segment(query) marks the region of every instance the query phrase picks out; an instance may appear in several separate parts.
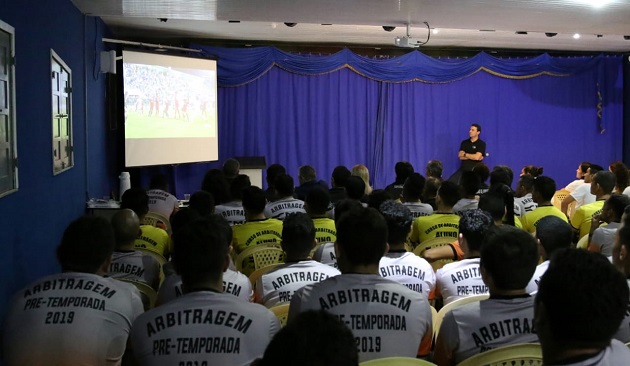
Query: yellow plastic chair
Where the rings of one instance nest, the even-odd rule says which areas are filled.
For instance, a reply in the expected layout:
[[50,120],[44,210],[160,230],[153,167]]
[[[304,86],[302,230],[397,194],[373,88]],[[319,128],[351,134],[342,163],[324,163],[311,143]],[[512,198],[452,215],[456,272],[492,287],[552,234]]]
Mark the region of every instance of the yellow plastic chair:
[[558,209],[561,210],[561,206],[562,202],[570,193],[569,191],[563,189],[561,190],[557,190],[554,194],[551,201],[554,206]]
[[256,270],[249,275],[249,279],[253,287],[255,287],[257,281],[261,276],[277,267],[278,266],[283,263],[275,263]]
[[406,357],[386,357],[388,358],[383,358],[366,361],[360,363],[359,366],[436,366],[436,364],[421,359]]
[[436,324],[438,313],[434,306],[430,306],[431,310],[432,318],[432,326],[433,332],[435,335]]
[[588,247],[588,235],[585,235],[581,237],[576,245],[576,248],[581,249],[587,249]]
[[235,262],[237,270],[248,276],[256,270],[267,266],[284,262],[285,255],[284,251],[276,246],[264,245],[258,245],[247,249],[237,255]]
[[478,295],[470,296],[458,299],[444,306],[437,312],[437,316],[434,325],[434,339],[438,339],[437,338],[441,324],[445,315],[453,309],[460,306],[470,303],[487,299],[489,297],[488,293],[483,295]]
[[[450,237],[442,237],[440,238],[435,238],[424,241],[419,244],[413,251],[413,253],[421,257],[422,257],[423,252],[431,248],[434,248],[444,246],[454,242],[458,239]],[[454,261],[451,259],[440,259],[430,263],[434,271],[436,271],[441,268],[445,265]]]
[[498,348],[481,353],[471,357],[457,364],[457,366],[510,366],[514,365],[533,366],[543,366],[543,361],[541,347],[539,343],[526,343],[507,346]]
[[141,224],[144,225],[148,225],[156,227],[161,227],[165,229],[169,235],[172,234],[172,228],[170,222],[168,218],[162,215],[155,212],[149,211],[145,216]]
[[147,284],[146,283],[133,280],[123,279],[125,278],[119,278],[117,280],[131,284],[135,286],[140,292],[144,307],[145,311],[152,309],[155,305],[157,298],[157,291]]
[[273,312],[280,322],[281,326],[283,327],[286,325],[288,317],[290,303],[285,303],[285,304],[277,305],[270,308],[269,310]]

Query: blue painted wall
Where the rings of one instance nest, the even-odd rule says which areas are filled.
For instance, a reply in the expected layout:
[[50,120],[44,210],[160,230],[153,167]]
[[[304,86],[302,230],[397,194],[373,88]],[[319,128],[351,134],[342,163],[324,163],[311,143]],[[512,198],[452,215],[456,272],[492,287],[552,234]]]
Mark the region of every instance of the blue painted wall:
[[[105,77],[94,73],[96,56],[104,48],[101,39],[106,29],[100,20],[82,15],[70,0],[0,0],[0,20],[15,28],[17,147],[19,162],[19,190],[0,199],[0,226],[2,253],[0,257],[0,316],[5,313],[7,304],[13,293],[38,277],[59,271],[55,256],[55,249],[68,222],[85,213],[85,198],[109,195],[114,181],[108,165],[107,142],[109,133],[106,117]],[[51,49],[59,55],[72,71],[73,99],[74,168],[55,176],[52,172]]]

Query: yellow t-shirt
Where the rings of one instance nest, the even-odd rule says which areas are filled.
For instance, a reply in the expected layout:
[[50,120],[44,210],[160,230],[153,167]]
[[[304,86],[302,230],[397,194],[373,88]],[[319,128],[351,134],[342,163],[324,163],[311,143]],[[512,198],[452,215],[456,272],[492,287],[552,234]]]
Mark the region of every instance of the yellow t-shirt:
[[522,228],[526,231],[533,234],[536,230],[536,226],[539,220],[547,216],[556,216],[562,219],[566,222],[568,222],[566,215],[561,212],[560,210],[553,206],[539,206],[532,211],[527,213],[521,217]]
[[318,244],[329,242],[336,242],[336,228],[334,220],[327,218],[314,218],[313,221],[316,231],[316,239]]
[[601,200],[592,203],[580,206],[571,219],[571,226],[576,229],[579,229],[579,234],[580,238],[584,236],[589,234],[591,226],[591,220],[594,215],[601,214],[603,206],[605,201]]
[[427,216],[422,216],[415,219],[412,225],[412,230],[409,239],[414,246],[415,246],[424,241],[438,237],[452,237],[454,241],[457,240],[459,228],[459,215],[452,213],[434,213]]
[[172,252],[172,242],[167,232],[160,228],[149,225],[141,225],[140,228],[142,232],[140,237],[134,241],[134,247],[137,249],[146,250],[160,254],[167,260]]
[[233,235],[233,247],[237,255],[238,254],[250,247],[261,244],[280,244],[282,236],[282,221],[271,218],[268,219],[249,221],[241,225],[236,225],[232,227]]

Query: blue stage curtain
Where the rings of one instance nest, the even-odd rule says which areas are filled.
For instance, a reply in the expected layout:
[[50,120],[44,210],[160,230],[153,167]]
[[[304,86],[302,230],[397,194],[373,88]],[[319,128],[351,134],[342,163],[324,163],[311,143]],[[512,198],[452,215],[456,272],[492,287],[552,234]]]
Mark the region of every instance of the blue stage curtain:
[[[364,164],[369,168],[374,188],[382,188],[394,180],[394,166],[397,161],[410,161],[422,175],[429,159],[443,160],[445,178],[458,168],[457,150],[461,141],[467,137],[470,123],[479,123],[490,154],[484,161],[491,167],[503,163],[513,168],[517,178],[522,166],[531,164],[545,167],[545,173],[556,180],[559,189],[573,180],[575,168],[581,161],[590,161],[604,166],[621,158],[622,114],[621,56],[552,57],[547,54],[532,58],[499,59],[482,53],[468,59],[435,59],[414,51],[404,56],[385,60],[376,60],[356,55],[347,49],[330,56],[293,55],[273,48],[263,47],[242,49],[203,48],[206,53],[218,56],[220,161],[233,156],[266,156],[268,164],[281,163],[296,180],[298,167],[308,163],[316,168],[319,178],[328,181],[334,166]],[[185,164],[174,169],[178,195],[197,190],[206,169],[221,166],[215,164]]]

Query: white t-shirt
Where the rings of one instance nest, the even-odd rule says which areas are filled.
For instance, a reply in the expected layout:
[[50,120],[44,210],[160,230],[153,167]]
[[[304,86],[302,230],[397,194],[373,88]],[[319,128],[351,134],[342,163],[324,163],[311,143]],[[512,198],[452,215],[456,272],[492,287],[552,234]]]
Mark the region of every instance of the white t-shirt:
[[[614,366],[627,365],[630,358],[630,349],[624,344],[614,339],[613,339],[608,347],[596,355],[586,360],[568,364],[570,363],[557,364],[557,366]],[[556,366],[556,364],[547,364],[550,366]]]
[[287,214],[296,213],[304,213],[306,212],[303,207],[304,205],[304,201],[290,197],[286,197],[279,200],[273,202],[269,202],[266,206],[264,212],[265,217],[269,218],[273,218],[281,220],[284,220]]
[[399,283],[414,291],[421,293],[428,298],[431,291],[435,288],[436,280],[435,274],[431,265],[424,259],[410,252],[389,252],[381,258],[379,265],[379,272],[382,277]]
[[342,274],[314,284],[306,286],[294,293],[291,302],[289,314],[289,322],[298,314],[305,311],[322,309],[336,316],[352,330],[357,344],[360,362],[379,358],[399,356],[404,357],[416,357],[423,337],[426,333],[431,331],[432,318],[429,304],[425,296],[409,289],[402,285],[376,275],[360,274]]
[[478,207],[479,200],[475,199],[461,198],[453,207],[453,212],[455,213],[459,213],[466,210],[477,209]]
[[161,190],[157,189],[153,189],[146,192],[149,198],[149,211],[157,213],[169,219],[172,213],[175,209],[179,208],[179,202],[176,197],[168,192]]
[[411,212],[413,217],[416,218],[422,216],[426,216],[430,215],[434,212],[432,207],[430,204],[418,202],[404,202],[403,205],[407,207]]
[[13,299],[9,306],[3,331],[3,344],[5,365],[53,366],[72,365],[119,365],[125,350],[132,323],[143,311],[143,305],[138,290],[130,284],[92,274],[69,272],[49,276],[38,280],[18,292]]
[[159,284],[160,276],[161,266],[157,259],[150,255],[137,251],[120,252],[116,251],[112,255],[112,261],[110,265],[108,276],[115,279],[136,281],[144,283],[156,289]]
[[623,194],[627,196],[630,196],[630,186],[629,186],[627,187],[626,187],[622,193]]
[[336,256],[334,249],[334,243],[324,243],[318,246],[314,254],[313,255],[313,259],[319,262],[330,266],[334,268],[338,268]]
[[[619,329],[615,335],[614,338],[624,343],[630,342],[630,314],[626,313],[625,317],[622,321],[620,325]],[[630,279],[627,282],[630,289]]]
[[529,296],[507,299],[490,299],[469,303],[453,309],[445,315],[438,334],[438,343],[442,343],[447,353],[454,354],[454,359],[457,364],[472,356],[495,348],[514,344],[538,342],[534,324],[534,297]]
[[332,267],[313,260],[307,260],[303,261],[286,263],[261,276],[257,281],[255,288],[256,296],[257,301],[269,308],[279,304],[290,302],[295,291],[309,284],[315,283],[340,274],[339,270]]
[[549,260],[546,260],[537,266],[533,275],[532,278],[528,284],[526,288],[526,292],[533,295],[533,294],[537,293],[538,289],[538,285],[543,274],[547,271],[549,264]]
[[601,226],[594,230],[591,242],[600,245],[601,250],[600,251],[602,255],[608,256],[612,256],[612,249],[617,231],[621,223],[616,222],[612,222],[604,226]]
[[242,301],[231,295],[209,291],[200,291],[186,294],[143,314],[134,322],[131,335],[132,344],[136,358],[141,366],[204,365],[248,365],[255,359],[262,356],[267,345],[280,328],[279,322],[275,315],[261,305]]
[[519,198],[514,198],[514,205],[516,209],[517,205],[519,208],[520,216],[532,211],[537,208],[538,204],[537,203],[533,201],[532,195],[533,194],[529,193]]
[[481,277],[479,266],[480,258],[471,258],[447,264],[436,272],[437,289],[441,295],[444,305],[460,298],[488,293],[488,289]]
[[[253,292],[251,283],[248,277],[240,272],[228,268],[223,274],[223,289],[224,293],[233,295],[245,301],[249,302],[253,300]],[[167,276],[160,287],[157,300],[157,304],[163,304],[183,295],[181,276],[174,274],[173,275]]]
[[224,204],[215,206],[215,214],[219,215],[226,219],[231,226],[243,224],[245,223],[245,216],[241,201],[232,201]]
[[596,201],[596,196],[591,194],[590,191],[591,183],[584,183],[578,187],[570,194],[576,201],[575,210],[584,205],[592,203]]
[[564,189],[570,192],[573,192],[575,189],[585,183],[583,179],[577,179],[567,185]]

